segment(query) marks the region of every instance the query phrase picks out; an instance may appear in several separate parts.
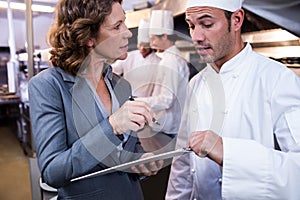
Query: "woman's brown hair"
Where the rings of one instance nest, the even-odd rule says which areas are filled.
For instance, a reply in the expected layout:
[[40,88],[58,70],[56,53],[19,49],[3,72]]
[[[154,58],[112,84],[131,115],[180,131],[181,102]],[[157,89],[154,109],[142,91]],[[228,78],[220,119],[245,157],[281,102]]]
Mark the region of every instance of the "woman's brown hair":
[[48,34],[48,42],[52,48],[50,52],[51,55],[50,60],[53,66],[62,68],[67,72],[71,74],[76,75],[82,63],[89,53],[89,51],[86,45],[89,39],[96,38],[100,27],[106,18],[111,12],[113,3],[122,3],[122,0],[60,0],[56,8],[56,16],[55,20],[51,25]]

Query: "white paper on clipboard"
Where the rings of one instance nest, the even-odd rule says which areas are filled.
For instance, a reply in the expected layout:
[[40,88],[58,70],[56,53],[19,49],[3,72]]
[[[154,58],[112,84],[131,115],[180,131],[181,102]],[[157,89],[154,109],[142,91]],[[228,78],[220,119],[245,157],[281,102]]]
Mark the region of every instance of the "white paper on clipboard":
[[143,158],[133,161],[132,161],[122,164],[115,166],[99,171],[72,179],[71,182],[81,180],[83,179],[101,175],[104,175],[112,172],[126,170],[124,169],[129,169],[130,167],[145,163],[148,163],[152,161],[164,160],[170,158],[171,158],[182,155],[186,153],[188,153],[192,152],[190,148],[181,148],[176,150],[160,154],[149,157]]

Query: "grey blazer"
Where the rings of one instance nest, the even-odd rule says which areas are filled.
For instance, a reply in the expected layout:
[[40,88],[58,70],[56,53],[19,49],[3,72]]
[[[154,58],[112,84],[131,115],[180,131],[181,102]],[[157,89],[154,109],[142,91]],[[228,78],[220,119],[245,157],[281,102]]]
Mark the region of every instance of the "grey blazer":
[[[118,150],[117,146],[121,144],[121,140],[113,134],[113,131],[108,119],[103,117],[96,104],[94,93],[88,85],[85,79],[71,75],[56,66],[43,71],[31,79],[29,83],[30,116],[31,120],[33,136],[42,178],[47,184],[58,189],[58,199],[82,199],[87,200],[92,199],[117,200],[121,199],[136,200],[143,199],[137,175],[124,172],[117,172],[73,182],[70,182],[71,179],[112,166],[133,160],[140,157],[143,150],[138,139],[132,133],[126,143],[123,150]],[[131,88],[128,82],[116,75],[111,74],[111,83],[115,94],[121,106],[131,94]]]

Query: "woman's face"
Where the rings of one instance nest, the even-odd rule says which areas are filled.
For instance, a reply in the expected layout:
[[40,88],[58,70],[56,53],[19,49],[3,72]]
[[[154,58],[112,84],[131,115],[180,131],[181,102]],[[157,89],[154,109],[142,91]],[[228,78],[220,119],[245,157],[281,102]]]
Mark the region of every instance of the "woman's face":
[[98,36],[95,43],[96,43],[95,52],[102,57],[109,60],[124,59],[127,57],[128,45],[128,39],[132,37],[132,33],[130,32],[125,24],[125,14],[122,7],[119,3],[114,3],[112,7],[112,11],[110,15],[107,16],[102,24],[99,29]]

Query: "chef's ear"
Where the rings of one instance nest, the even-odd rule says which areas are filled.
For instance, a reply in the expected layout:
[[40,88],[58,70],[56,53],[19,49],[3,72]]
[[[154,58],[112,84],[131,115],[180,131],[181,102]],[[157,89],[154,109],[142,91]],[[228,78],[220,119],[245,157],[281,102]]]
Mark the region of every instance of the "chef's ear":
[[233,25],[234,30],[240,30],[242,26],[244,19],[244,11],[243,9],[239,9],[233,13],[232,16],[231,21],[232,19]]

